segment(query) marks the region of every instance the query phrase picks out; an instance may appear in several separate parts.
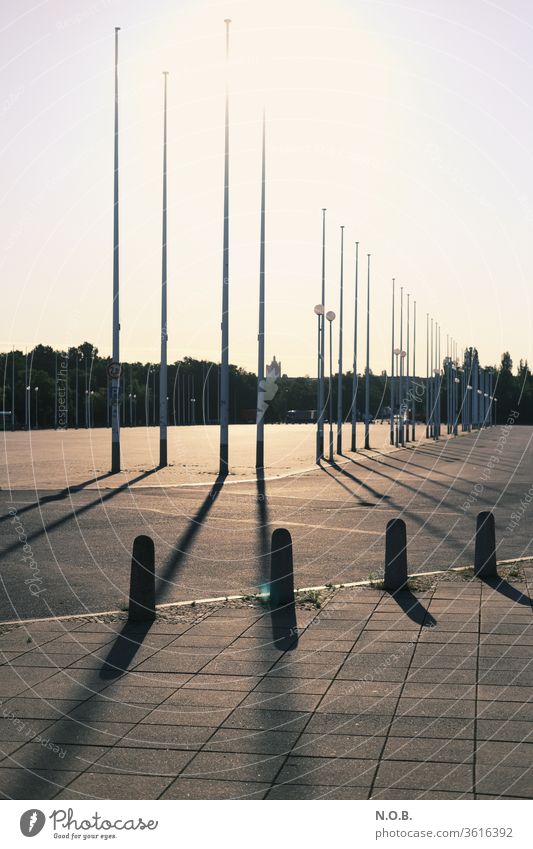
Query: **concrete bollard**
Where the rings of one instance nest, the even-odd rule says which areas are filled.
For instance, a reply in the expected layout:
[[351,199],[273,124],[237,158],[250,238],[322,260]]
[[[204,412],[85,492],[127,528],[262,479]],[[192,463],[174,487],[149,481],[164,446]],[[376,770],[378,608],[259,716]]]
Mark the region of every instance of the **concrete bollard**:
[[489,511],[484,511],[477,514],[476,527],[474,571],[476,577],[482,578],[497,577],[496,545],[495,536],[495,522],[493,513]]
[[275,529],[272,535],[271,548],[270,583],[270,601],[272,609],[294,604],[294,579],[291,535],[286,528]]
[[154,542],[150,537],[142,535],[136,537],[133,544],[131,567],[128,621],[137,623],[155,620],[155,553]]
[[407,560],[407,550],[406,527],[405,522],[401,519],[392,519],[387,523],[386,530],[385,562],[384,581],[384,589],[389,592],[394,592],[407,588],[408,573]]

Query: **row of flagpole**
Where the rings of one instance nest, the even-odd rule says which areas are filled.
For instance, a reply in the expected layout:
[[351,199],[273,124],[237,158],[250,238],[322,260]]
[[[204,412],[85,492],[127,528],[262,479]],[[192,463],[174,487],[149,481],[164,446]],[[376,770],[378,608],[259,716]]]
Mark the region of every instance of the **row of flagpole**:
[[[441,400],[444,377],[446,382],[446,433],[457,435],[460,416],[463,431],[495,423],[496,399],[493,394],[493,372],[479,366],[477,351],[468,348],[463,364],[459,365],[457,343],[448,334],[446,358],[441,357],[441,326],[426,313],[426,382],[416,377],[417,321],[417,302],[406,292],[406,315],[404,319],[404,286],[400,287],[399,330],[396,326],[396,281],[392,278],[390,402],[390,443],[398,448],[416,440],[416,403],[424,397],[426,406],[426,437],[437,440],[442,434]],[[317,420],[316,463],[324,459],[324,419],[326,403],[329,407],[329,461],[333,462],[333,425],[332,324],[337,315],[326,307],[326,210],[322,209],[322,251],[321,302],[314,307],[318,323],[317,362]],[[345,227],[340,225],[340,269],[337,392],[337,453],[342,455],[343,397],[343,326],[345,295],[344,286]],[[351,452],[357,451],[358,331],[359,293],[359,242],[355,242],[354,320],[352,394],[347,420],[351,418]],[[364,449],[370,449],[370,425],[372,418],[370,407],[370,254],[367,255],[366,341],[364,408]],[[330,370],[327,399],[325,395],[325,350],[326,320],[329,324]]]
[[[413,301],[413,339],[410,335],[411,296],[407,293],[406,350],[403,350],[404,317],[404,292],[400,288],[400,314],[399,347],[396,346],[395,308],[396,282],[392,280],[392,328],[390,398],[390,442],[398,446],[415,440],[416,346],[416,301]],[[119,255],[119,154],[118,35],[120,28],[115,27],[114,143],[112,360],[109,370],[111,385],[112,473],[121,470],[120,444],[120,376]],[[229,469],[229,168],[229,85],[226,73],[225,98],[221,351],[219,387],[220,455],[219,476],[227,476]],[[324,457],[325,379],[325,321],[330,324],[329,439],[329,459],[333,461],[334,448],[332,388],[333,324],[336,314],[326,309],[326,209],[322,209],[321,303],[314,307],[318,321],[317,374],[317,418],[316,461]],[[168,464],[167,434],[168,418],[167,387],[167,356],[168,338],[167,315],[167,94],[168,72],[164,72],[163,123],[162,249],[160,408],[160,467]],[[262,133],[259,277],[259,312],[256,441],[256,469],[264,469],[265,352],[265,232],[266,210],[266,119],[263,111]],[[426,437],[438,438],[441,432],[440,399],[443,373],[440,366],[440,327],[432,321],[427,314],[426,397]],[[340,256],[339,328],[337,386],[337,453],[342,455],[343,393],[344,256],[344,226],[341,226]],[[351,420],[351,451],[357,451],[358,329],[359,295],[359,242],[355,242],[355,280],[352,395],[349,416]],[[364,448],[370,449],[370,254],[367,254],[366,341],[364,435]],[[455,376],[446,374],[449,387],[459,384],[457,363],[450,358],[448,349],[447,369],[456,368]],[[474,403],[468,405],[476,422],[487,420],[488,410],[478,417],[477,394]],[[225,19],[226,65],[229,58],[230,19]],[[487,381],[488,393],[475,389],[492,403],[492,380]],[[462,406],[471,385],[465,383]],[[448,408],[448,430],[454,408]],[[448,397],[450,405],[455,396],[450,387]],[[395,412],[396,393],[398,397],[398,416]],[[478,364],[475,373],[480,381]]]

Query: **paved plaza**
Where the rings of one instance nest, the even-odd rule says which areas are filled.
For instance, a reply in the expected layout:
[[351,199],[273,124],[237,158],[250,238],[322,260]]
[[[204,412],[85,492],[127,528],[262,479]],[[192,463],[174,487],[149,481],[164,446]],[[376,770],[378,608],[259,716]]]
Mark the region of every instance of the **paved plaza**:
[[143,627],[132,627],[114,617],[51,622],[4,628],[1,645],[0,790],[6,798],[58,799],[125,798],[154,799],[460,799],[531,798],[533,791],[532,742],[533,695],[531,586],[533,567],[520,565],[487,584],[467,575],[430,582],[419,578],[413,589],[392,596],[370,587],[326,592],[320,607],[298,602],[295,611],[275,612],[249,604],[199,606]]
[[[137,472],[134,483],[91,476],[86,465],[71,479],[39,477],[37,489],[15,474],[24,458],[16,447],[27,434],[5,434],[10,482],[1,492],[0,540],[2,555],[0,620],[119,610],[127,601],[132,542],[139,533],[152,536],[156,549],[157,598],[159,603],[262,592],[267,583],[271,531],[277,527],[288,527],[294,542],[295,580],[297,588],[364,580],[383,571],[385,523],[393,517],[402,517],[407,525],[410,572],[428,571],[472,564],[476,513],[491,508],[495,513],[499,560],[532,555],[527,502],[533,475],[531,444],[533,428],[514,426],[505,431],[500,427],[430,442],[425,440],[403,450],[377,450],[336,456],[334,464],[324,463],[274,479],[252,476],[240,482],[235,474],[216,484],[212,473],[207,484],[158,484],[158,471]],[[273,426],[267,429],[268,443],[285,435],[288,444],[303,430],[308,441],[306,460],[313,456],[314,428]],[[63,439],[64,434],[42,433],[45,443]],[[386,437],[389,428],[376,425],[375,430]],[[192,429],[181,429],[173,438],[190,433]],[[249,428],[242,429],[242,440],[249,439]],[[100,432],[108,450],[109,433]],[[88,435],[72,432],[74,441]],[[45,463],[45,445],[39,455]]]

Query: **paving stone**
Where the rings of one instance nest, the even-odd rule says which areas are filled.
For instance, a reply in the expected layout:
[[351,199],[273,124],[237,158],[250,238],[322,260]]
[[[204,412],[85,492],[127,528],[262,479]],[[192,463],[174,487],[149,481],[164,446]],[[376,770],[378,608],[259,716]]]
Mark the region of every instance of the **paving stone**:
[[522,704],[516,701],[495,701],[491,702],[485,701],[478,704],[478,715],[480,719],[487,720],[497,720],[501,719],[518,720],[525,720],[531,722],[533,719],[533,703]]
[[67,714],[79,704],[76,700],[52,699],[47,700],[31,698],[16,697],[4,703],[3,710],[13,716],[24,719],[44,719],[57,720]]
[[224,722],[231,713],[231,709],[227,708],[215,707],[200,709],[193,706],[188,707],[184,706],[181,707],[163,706],[153,710],[144,717],[143,724],[156,724],[186,726],[186,725],[197,726],[216,726]]
[[229,800],[260,799],[264,798],[270,786],[268,783],[208,780],[180,777],[162,794],[161,799],[221,800],[225,799]]
[[389,760],[420,761],[459,763],[472,763],[474,754],[474,743],[472,739],[445,740],[434,738],[423,738],[389,737],[383,753],[383,759]]
[[283,711],[299,711],[312,712],[316,707],[321,698],[321,695],[314,695],[294,693],[281,693],[259,692],[255,691],[245,697],[241,704],[241,708],[256,707],[264,710]]
[[476,760],[478,764],[486,764],[517,767],[530,767],[533,762],[533,742],[526,743],[483,741],[479,741],[476,748]]
[[414,789],[432,791],[473,792],[473,766],[462,764],[438,763],[415,763],[411,761],[405,760],[403,761],[382,761],[379,766],[376,778],[376,787],[382,787],[400,789]]
[[120,739],[120,745],[137,748],[169,748],[198,750],[214,734],[216,727],[202,726],[151,725],[143,723],[136,726]]
[[415,683],[408,681],[405,685],[402,693],[402,697],[421,699],[424,698],[433,699],[458,700],[462,699],[471,700],[475,699],[476,693],[476,689],[474,685],[470,686],[466,685],[452,684],[448,682],[440,684],[432,684]]
[[381,697],[371,697],[361,696],[356,692],[352,695],[342,695],[330,697],[326,694],[317,708],[317,712],[321,712],[352,715],[373,714],[384,716],[388,715],[392,716],[395,711],[397,703],[397,698]]
[[211,780],[220,780],[245,782],[249,781],[268,782],[273,781],[285,760],[284,756],[243,753],[209,752],[199,752],[185,769],[182,775]]
[[290,756],[285,763],[277,779],[277,783],[295,784],[328,785],[338,786],[346,784],[366,788],[370,788],[376,771],[377,761],[349,758],[333,758]]
[[261,678],[254,692],[285,693],[300,693],[314,695],[322,695],[330,687],[331,681],[327,679],[312,678],[308,679],[290,678],[266,675],[262,680]]
[[138,686],[129,686],[125,684],[114,684],[102,691],[91,700],[95,703],[99,702],[126,705],[147,705],[156,706],[165,701],[176,692],[173,688],[154,688]]
[[390,736],[423,737],[445,739],[455,738],[466,739],[474,739],[474,720],[468,719],[445,717],[429,717],[405,715],[395,717],[391,725]]
[[46,734],[50,740],[59,745],[70,744],[102,745],[106,746],[113,745],[133,727],[133,723],[100,722],[76,720],[66,717],[46,728]]
[[408,715],[426,717],[438,717],[447,718],[451,717],[466,718],[473,718],[475,715],[475,701],[464,699],[447,699],[419,698],[411,698],[403,697],[398,701],[397,714],[399,716]]
[[[73,771],[80,774],[109,750],[104,746],[63,745],[58,747],[60,752],[54,752],[45,744],[30,741],[21,747],[1,765],[5,767],[14,767],[18,766],[30,770],[44,770]],[[46,744],[50,740],[45,732],[43,739]]]
[[512,686],[488,686],[480,684],[478,688],[478,699],[483,701],[487,700],[491,701],[496,700],[509,701],[528,702],[533,703],[533,687]]
[[175,778],[194,756],[194,752],[181,749],[172,749],[129,747],[118,745],[108,750],[92,767],[90,771],[99,772],[111,772],[133,774],[168,776]]
[[358,697],[362,697],[379,699],[383,697],[396,697],[400,695],[401,687],[401,683],[372,681],[353,681],[341,679],[333,681],[327,692],[327,699],[342,696],[355,695]]
[[531,723],[526,721],[509,720],[501,719],[478,719],[477,726],[477,740],[512,741],[518,743],[533,740],[533,729]]
[[29,799],[34,800],[43,799],[52,799],[75,779],[77,774],[75,770],[71,772],[58,770],[35,770],[29,771],[17,768],[2,768],[0,770],[0,795],[7,799]]
[[472,685],[476,683],[477,674],[475,669],[447,669],[447,670],[418,667],[414,667],[409,670],[406,681],[412,684],[418,683],[423,684],[438,684],[443,686],[460,684],[465,685]]
[[392,720],[392,716],[382,716],[369,714],[354,716],[343,714],[314,713],[306,727],[306,732],[320,734],[330,734],[374,736],[386,736]]
[[206,744],[205,751],[235,752],[278,755],[290,753],[299,736],[299,732],[275,731],[255,731],[244,729],[220,728]]
[[383,789],[375,788],[370,797],[372,799],[399,800],[466,800],[475,798],[473,793],[459,792],[448,792],[440,789],[439,792],[407,789],[393,790],[395,789]]
[[130,774],[126,775],[118,775],[114,773],[104,773],[87,771],[77,778],[54,798],[59,799],[157,799],[172,780],[168,777],[156,777]]
[[366,787],[339,787],[323,785],[277,784],[271,788],[266,797],[266,800],[318,800],[322,799],[327,800],[366,800],[370,790]]
[[476,774],[476,792],[489,794],[493,793],[504,797],[511,795],[530,799],[533,795],[533,767],[517,766],[503,766],[483,763],[477,765]]
[[22,719],[16,718],[12,719],[2,716],[0,719],[0,741],[22,742],[30,740],[38,733],[42,732],[53,725],[53,721],[49,719]]
[[141,721],[145,716],[153,710],[153,707],[149,705],[130,705],[118,702],[106,701],[93,698],[72,709],[69,715],[74,719],[87,722],[96,721],[102,722],[106,721],[124,723],[132,723]]
[[207,689],[180,689],[169,698],[161,707],[161,709],[168,707],[174,708],[190,706],[207,709],[214,707],[232,708],[237,706],[242,700],[246,698],[246,693],[241,691],[205,690]]
[[301,731],[308,721],[310,716],[308,712],[294,711],[268,710],[249,707],[251,708],[236,708],[223,723],[224,727],[259,730]]
[[371,736],[367,737],[359,735],[343,734],[319,734],[306,732],[302,734],[291,754],[297,756],[331,758],[355,758],[375,760],[379,758],[385,742],[385,736]]
[[245,692],[253,690],[262,679],[258,676],[219,675],[215,674],[205,674],[202,672],[190,677],[190,679],[183,685],[183,689],[195,689],[235,691],[240,691]]

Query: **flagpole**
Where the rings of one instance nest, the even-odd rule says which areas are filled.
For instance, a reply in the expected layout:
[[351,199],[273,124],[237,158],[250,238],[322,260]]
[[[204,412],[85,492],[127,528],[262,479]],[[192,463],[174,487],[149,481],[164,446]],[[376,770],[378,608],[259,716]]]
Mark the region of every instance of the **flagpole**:
[[[226,71],[225,110],[225,141],[224,164],[224,209],[223,242],[222,307],[222,325],[220,385],[220,459],[219,472],[220,476],[227,476],[229,469],[228,458],[229,424],[229,97],[228,80]],[[226,65],[229,57],[229,33],[230,19],[225,19],[226,31]]]
[[407,297],[407,315],[406,338],[406,416],[405,441],[409,443],[410,441],[409,428],[410,393],[410,368],[409,364],[410,346],[410,295],[408,292]]
[[354,319],[354,340],[353,363],[352,394],[351,425],[351,451],[356,453],[357,447],[356,432],[357,410],[357,388],[358,384],[357,367],[357,347],[358,335],[357,331],[358,319],[358,264],[359,242],[356,242],[355,275]]
[[370,258],[371,254],[367,254],[367,328],[366,351],[366,365],[365,388],[365,449],[370,449],[370,372],[369,367],[370,345]]
[[[319,319],[320,335],[319,344],[320,356],[319,379],[318,408],[317,433],[318,438],[317,455],[318,461],[324,457],[324,377],[325,355],[325,326],[324,313]],[[322,257],[321,280],[321,305],[325,308],[325,219],[326,209],[322,208]]]
[[114,211],[113,234],[113,319],[112,360],[114,367],[112,382],[112,473],[119,473],[121,468],[120,447],[120,359],[119,336],[120,331],[119,316],[119,198],[118,194],[119,186],[119,153],[118,144],[119,136],[118,113],[118,35],[120,28],[115,26],[115,95],[114,118]]
[[167,347],[168,339],[167,316],[167,88],[168,72],[164,71],[164,110],[163,133],[163,194],[162,201],[163,205],[162,214],[162,275],[161,298],[161,349],[159,414],[160,422],[160,468],[168,465],[167,440],[168,412],[167,393]]
[[392,331],[391,354],[391,367],[390,390],[390,444],[394,446],[394,385],[393,387],[394,379],[394,342],[395,320],[395,277],[392,280]]
[[415,388],[415,395],[412,400],[412,442],[415,442],[416,414],[416,299],[413,304],[413,385]]
[[263,112],[262,135],[261,198],[260,227],[260,261],[259,284],[259,317],[258,352],[257,399],[256,430],[256,469],[264,469],[264,431],[265,399],[265,226],[266,172],[265,151],[266,145],[265,134],[265,112]]
[[337,425],[337,453],[342,455],[342,435],[343,413],[343,388],[342,384],[343,376],[343,282],[344,250],[344,226],[341,226],[340,267],[340,293],[339,316],[339,346],[338,369]]

